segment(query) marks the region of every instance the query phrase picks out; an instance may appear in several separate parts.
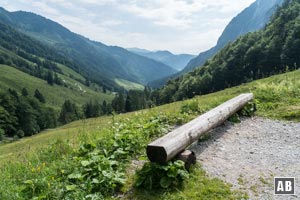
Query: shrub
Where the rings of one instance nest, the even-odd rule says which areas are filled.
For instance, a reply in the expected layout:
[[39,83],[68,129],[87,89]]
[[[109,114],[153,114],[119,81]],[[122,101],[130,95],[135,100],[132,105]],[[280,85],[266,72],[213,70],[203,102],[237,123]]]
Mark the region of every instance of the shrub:
[[18,130],[17,135],[20,139],[21,138],[25,136],[25,134],[23,130]]
[[154,163],[146,163],[141,170],[137,172],[137,177],[136,181],[135,186],[149,190],[158,189],[163,189],[175,187],[180,185],[184,179],[188,178],[189,176],[188,172],[185,168],[184,162],[179,160],[173,162],[171,161],[166,164],[163,165]]

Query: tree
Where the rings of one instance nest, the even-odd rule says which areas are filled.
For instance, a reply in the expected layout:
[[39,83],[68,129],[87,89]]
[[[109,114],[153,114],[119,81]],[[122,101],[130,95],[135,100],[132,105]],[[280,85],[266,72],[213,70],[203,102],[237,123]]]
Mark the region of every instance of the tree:
[[101,109],[102,107],[102,113],[104,114],[108,114],[107,111],[107,102],[104,100],[102,103]]
[[49,85],[53,85],[54,83],[53,72],[50,70],[49,70],[46,77],[47,82]]
[[121,91],[121,93],[117,94],[112,102],[112,107],[115,112],[120,113],[124,112],[125,110],[125,100],[124,95]]
[[0,94],[0,128],[2,128],[8,136],[13,136],[16,131],[16,127],[18,126],[18,118],[16,114],[18,100],[9,93],[2,93],[4,94]]
[[1,142],[4,138],[4,134],[5,134],[4,130],[0,128],[0,140]]
[[40,101],[41,103],[45,103],[45,99],[43,95],[40,93],[38,89],[36,89],[34,95],[34,97]]
[[131,104],[132,104],[130,95],[128,94],[126,98],[125,105],[125,111],[128,112],[132,111],[132,107]]
[[23,88],[22,91],[22,96],[26,96],[24,97],[28,96],[29,93],[28,92],[26,88]]
[[22,130],[18,130],[16,135],[20,138],[23,138],[25,135],[24,131]]
[[90,101],[84,105],[83,108],[83,112],[85,117],[88,118],[96,117],[100,116],[103,112],[102,111],[102,106],[96,101]]
[[58,75],[56,72],[54,75],[54,83],[58,85],[63,85],[63,81],[62,80]]
[[17,115],[19,123],[19,124],[18,128],[23,131],[24,131],[25,135],[26,136],[30,136],[35,134],[39,132],[40,130],[40,128],[38,124],[37,119],[39,115],[31,106],[28,101],[24,100],[22,100],[17,106],[17,111],[18,109]]
[[69,100],[66,100],[62,106],[61,112],[60,113],[58,121],[62,123],[62,124],[66,124],[79,119],[80,117],[77,107],[74,103]]

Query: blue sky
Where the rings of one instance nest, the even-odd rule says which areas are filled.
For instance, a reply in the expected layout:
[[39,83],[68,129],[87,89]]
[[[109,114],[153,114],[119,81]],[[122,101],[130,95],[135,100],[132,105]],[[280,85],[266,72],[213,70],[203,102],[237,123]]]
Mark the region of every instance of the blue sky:
[[10,11],[22,10],[29,11],[42,15],[59,23],[73,31],[94,40],[102,42],[108,45],[118,45],[126,48],[137,47],[152,50],[169,50],[175,53],[186,53],[197,54],[215,45],[218,38],[230,20],[245,8],[256,0],[74,0],[70,1],[64,0],[1,0],[0,5]]

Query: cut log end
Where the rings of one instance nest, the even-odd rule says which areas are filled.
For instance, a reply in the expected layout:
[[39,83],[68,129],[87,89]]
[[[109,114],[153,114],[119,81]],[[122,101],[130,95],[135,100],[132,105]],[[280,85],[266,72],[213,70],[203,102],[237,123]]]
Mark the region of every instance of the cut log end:
[[147,155],[149,159],[151,162],[162,163],[166,163],[167,161],[167,154],[164,148],[165,147],[155,146],[148,145],[146,151],[147,151]]

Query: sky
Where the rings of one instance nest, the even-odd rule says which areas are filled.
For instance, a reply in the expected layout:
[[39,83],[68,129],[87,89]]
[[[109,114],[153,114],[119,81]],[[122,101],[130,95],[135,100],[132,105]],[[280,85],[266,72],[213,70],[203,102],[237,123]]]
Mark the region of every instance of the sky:
[[231,19],[256,0],[71,0],[1,0],[0,6],[10,11],[15,11],[22,10],[36,13],[59,23],[74,32],[82,35],[96,41],[102,42],[108,45],[115,45],[127,48],[137,47],[150,50],[168,50],[176,54],[183,53],[188,53],[196,55],[214,46],[222,32]]

